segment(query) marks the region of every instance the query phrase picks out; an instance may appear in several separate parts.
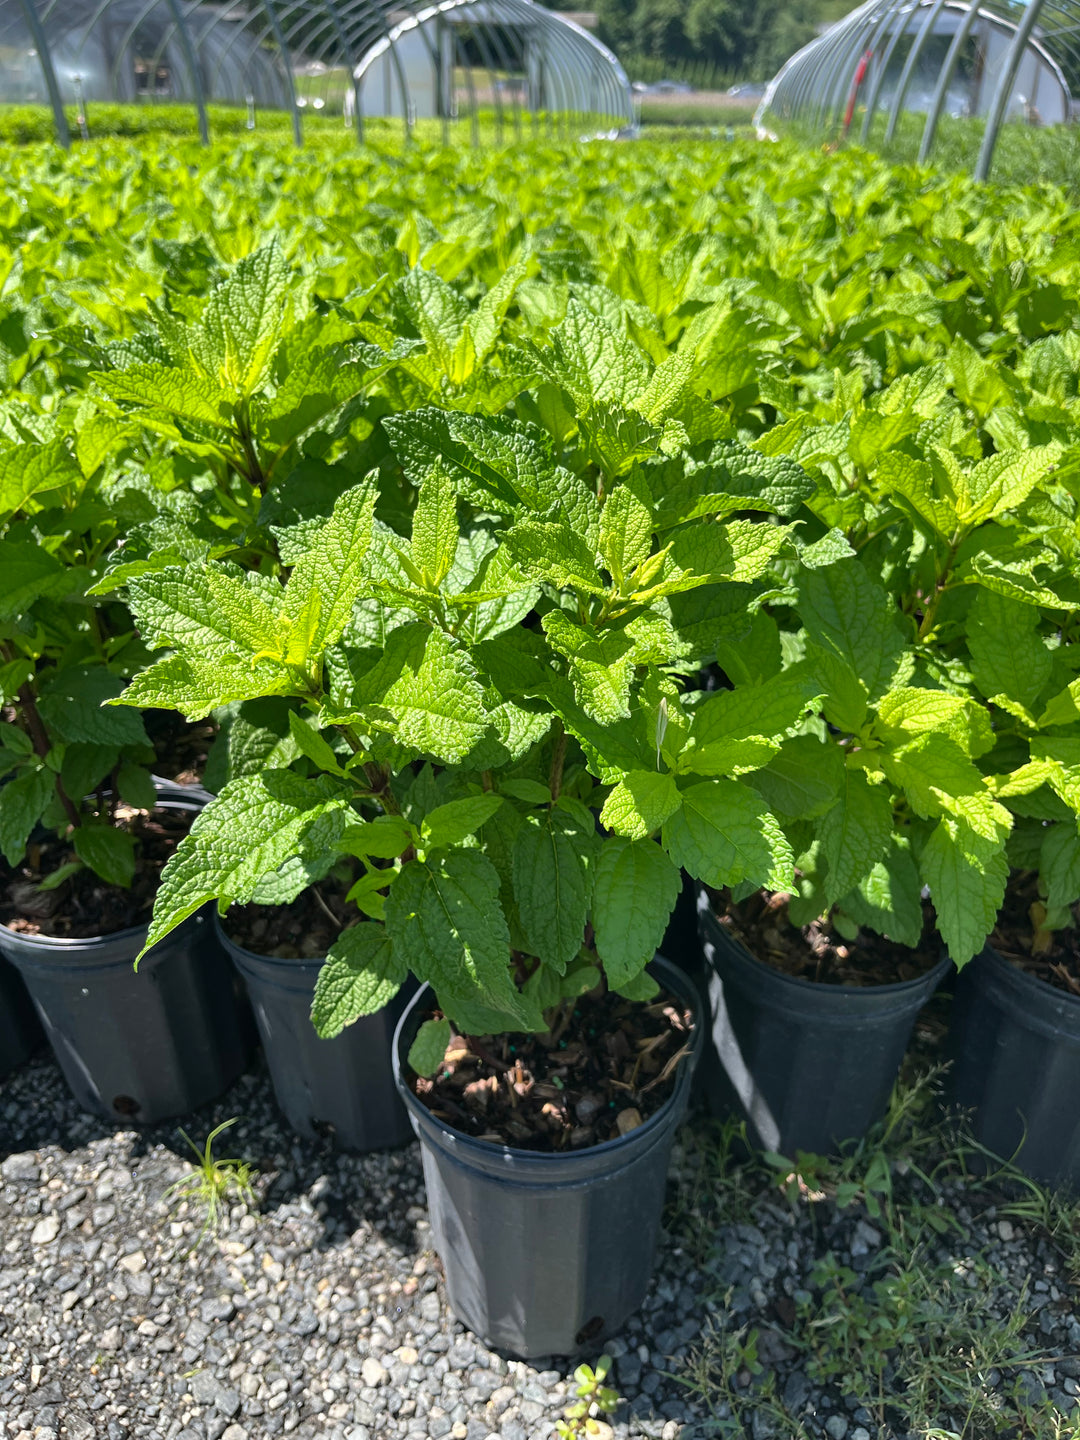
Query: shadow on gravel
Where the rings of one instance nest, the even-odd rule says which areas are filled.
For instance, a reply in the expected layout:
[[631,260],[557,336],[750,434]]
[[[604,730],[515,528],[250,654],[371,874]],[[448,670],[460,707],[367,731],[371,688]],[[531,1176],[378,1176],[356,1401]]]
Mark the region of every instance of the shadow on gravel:
[[70,1154],[109,1137],[124,1136],[132,1168],[142,1158],[162,1149],[190,1165],[196,1159],[182,1131],[200,1148],[214,1127],[236,1118],[214,1145],[214,1157],[242,1159],[256,1170],[260,1212],[275,1215],[292,1207],[321,1226],[316,1249],[343,1247],[355,1231],[369,1225],[394,1247],[412,1254],[426,1245],[416,1230],[416,1196],[421,1174],[418,1144],[367,1156],[349,1155],[335,1148],[331,1140],[311,1141],[294,1134],[278,1110],[264,1060],[258,1052],[247,1070],[221,1098],[188,1114],[145,1127],[95,1116],[79,1109],[48,1049],[43,1049],[0,1083],[0,1158],[54,1146]]

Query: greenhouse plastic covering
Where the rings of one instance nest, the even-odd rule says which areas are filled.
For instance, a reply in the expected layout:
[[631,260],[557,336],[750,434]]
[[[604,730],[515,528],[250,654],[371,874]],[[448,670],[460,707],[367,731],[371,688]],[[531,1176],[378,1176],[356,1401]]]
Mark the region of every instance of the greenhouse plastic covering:
[[246,105],[252,125],[260,108],[291,111],[296,142],[301,142],[304,111],[337,113],[362,136],[365,116],[399,116],[408,128],[420,117],[456,119],[461,109],[489,109],[497,120],[527,112],[586,117],[599,124],[618,127],[634,123],[630,86],[617,59],[586,30],[528,0],[442,0],[434,5],[390,3],[386,0],[171,0],[0,0],[0,102],[51,104],[61,143],[68,144],[71,130],[64,106],[75,107],[80,124],[94,103],[189,102],[195,107],[204,142],[209,136],[208,105]]
[[760,128],[787,121],[829,140],[839,137],[890,144],[905,113],[924,115],[918,159],[927,160],[945,118],[980,121],[981,133],[975,176],[986,179],[1003,126],[1009,120],[1038,126],[1071,123],[1075,115],[1072,92],[1080,81],[1080,0],[1030,0],[1026,5],[997,0],[977,6],[959,0],[869,0],[792,56],[770,84],[755,117]]

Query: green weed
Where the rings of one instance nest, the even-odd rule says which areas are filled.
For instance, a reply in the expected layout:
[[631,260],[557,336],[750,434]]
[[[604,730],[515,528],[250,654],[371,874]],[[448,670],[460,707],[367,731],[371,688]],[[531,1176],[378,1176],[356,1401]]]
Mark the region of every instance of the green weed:
[[201,1149],[182,1128],[179,1132],[196,1157],[196,1169],[168,1187],[160,1198],[174,1210],[186,1203],[194,1210],[204,1212],[203,1225],[188,1252],[193,1252],[207,1235],[218,1235],[231,1203],[253,1207],[256,1199],[253,1184],[256,1168],[239,1158],[218,1158],[213,1155],[213,1144],[220,1134],[236,1123],[236,1116],[213,1128]]

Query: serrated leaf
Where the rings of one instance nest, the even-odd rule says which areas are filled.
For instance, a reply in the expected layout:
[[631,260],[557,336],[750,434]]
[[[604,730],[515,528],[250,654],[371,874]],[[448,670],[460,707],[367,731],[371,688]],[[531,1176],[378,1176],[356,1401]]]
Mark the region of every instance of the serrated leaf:
[[778,891],[794,889],[793,853],[783,831],[761,798],[749,787],[729,779],[717,779],[693,785],[682,792],[683,805],[663,827],[662,842],[673,862],[713,888],[749,881]]
[[560,588],[566,587],[589,594],[602,594],[605,588],[600,577],[594,552],[580,535],[565,525],[549,522],[523,521],[518,523],[507,533],[505,541],[515,562],[525,575],[547,581]]
[[513,886],[519,916],[530,950],[542,963],[550,965],[561,974],[583,945],[589,898],[589,885],[581,856],[570,837],[547,816],[529,818],[516,835],[513,851]]
[[70,593],[77,588],[77,580],[71,569],[43,549],[7,540],[0,540],[0,572],[3,576],[3,585],[0,589],[0,621],[21,618],[38,599],[61,597]]
[[817,541],[801,547],[799,551],[799,559],[802,566],[808,569],[818,569],[825,568],[856,553],[840,529],[834,527]]
[[662,530],[698,517],[729,515],[737,511],[760,510],[788,517],[796,514],[803,503],[815,493],[815,483],[800,465],[785,456],[771,456],[735,440],[722,440],[716,444],[706,460],[686,463],[681,473],[665,474],[664,486],[657,485],[657,526]]
[[411,546],[413,563],[421,570],[427,590],[437,591],[450,571],[455,559],[459,536],[456,508],[456,495],[451,479],[442,466],[434,466],[428,473],[421,485],[413,517]]
[[133,834],[102,824],[84,824],[73,831],[72,843],[78,858],[108,884],[128,888],[135,876],[135,840]]
[[823,742],[813,735],[799,735],[785,741],[767,766],[753,772],[749,781],[762,796],[775,814],[789,820],[814,819],[823,815],[837,800],[844,782],[845,768],[841,748],[830,741]]
[[1080,899],[1080,837],[1074,824],[1061,823],[1048,827],[1042,842],[1039,860],[1039,875],[1041,883],[1045,888],[1047,908],[1053,910],[1070,907]]
[[968,612],[967,631],[968,644],[972,659],[972,672],[976,683],[987,700],[1002,694],[1029,710],[1051,674],[1052,658],[1038,634],[1039,612],[1035,607],[981,588]]
[[698,523],[676,532],[663,553],[662,573],[658,581],[638,584],[637,599],[644,600],[660,595],[675,594],[702,585],[723,582],[747,583],[761,577],[787,541],[787,531],[782,527],[765,522],[734,520],[724,524]]
[[840,908],[859,925],[865,926],[897,943],[914,948],[920,944],[924,925],[921,893],[922,887],[915,864],[908,850],[894,842],[884,857],[873,864],[856,889],[840,900]]
[[526,779],[500,780],[500,790],[504,794],[528,804],[549,804],[551,800],[551,795],[549,787],[538,782]]
[[782,740],[794,730],[813,700],[812,689],[806,682],[779,676],[755,685],[747,685],[713,694],[694,710],[687,743],[677,759],[678,772],[706,775],[740,774],[761,768],[778,752]]
[[247,903],[261,878],[275,872],[294,854],[304,854],[304,842],[310,840],[313,853],[324,853],[334,836],[340,833],[350,809],[347,790],[333,777],[324,775],[308,780],[288,770],[276,770],[228,782],[216,799],[202,810],[163,871],[144,953],[202,905],[216,898],[224,909],[231,902]]
[[994,801],[984,777],[953,740],[940,732],[931,732],[893,750],[881,752],[881,766],[894,783],[902,788],[915,812],[924,818],[951,815],[989,841],[1004,843],[1011,823],[1008,811]]
[[424,818],[422,826],[422,836],[426,846],[433,848],[455,846],[474,833],[490,819],[503,803],[500,795],[482,794],[448,802],[429,811]]
[[945,816],[935,828],[923,849],[919,866],[921,878],[929,888],[940,932],[955,963],[960,967],[981,950],[996,921],[1004,896],[1008,870],[1002,843],[993,842],[974,834],[967,825]]
[[623,777],[610,793],[601,812],[601,823],[616,834],[635,840],[644,839],[658,831],[683,803],[673,776],[662,772],[632,770]]
[[107,746],[146,745],[150,742],[140,715],[107,706],[107,702],[123,694],[125,688],[123,682],[100,665],[62,669],[43,686],[38,702],[39,712],[52,731],[66,742],[81,742]]
[[397,956],[384,928],[372,922],[356,924],[341,933],[329,949],[316,981],[311,1010],[311,1019],[318,1036],[330,1040],[362,1016],[373,1014],[391,1001],[407,978],[409,968]]
[[0,851],[9,866],[15,866],[22,860],[27,840],[55,792],[55,778],[49,770],[43,767],[28,771],[0,786]]
[[424,1022],[419,1028],[408,1053],[407,1063],[417,1076],[426,1077],[434,1075],[442,1064],[451,1036],[451,1026],[447,1019],[432,1019]]
[[653,534],[652,499],[647,482],[641,473],[633,473],[614,488],[604,504],[600,520],[599,544],[602,557],[617,586],[621,587],[623,582],[650,553]]
[[213,711],[236,702],[295,694],[299,692],[295,680],[279,662],[229,663],[228,657],[202,661],[188,655],[170,655],[153,663],[148,669],[137,674],[114,704],[142,708],[175,709],[190,721],[202,720]]
[[845,767],[839,801],[821,820],[817,832],[823,856],[827,863],[825,894],[830,905],[843,897],[866,877],[872,866],[884,857],[889,847],[893,826],[891,801],[886,787],[871,785],[862,772]]
[[[827,658],[846,669],[853,686],[843,708],[843,721],[852,722],[844,728],[859,729],[868,700],[876,699],[888,686],[904,648],[904,639],[897,623],[895,606],[883,588],[874,582],[858,559],[848,559],[819,570],[803,571],[799,577],[800,613],[810,642]],[[839,714],[830,695],[824,707],[830,719]],[[835,691],[835,674],[822,675],[830,691]]]
[[136,578],[129,583],[129,600],[144,639],[153,648],[168,647],[187,652],[193,662],[213,661],[226,665],[250,664],[258,654],[279,655],[282,646],[281,613],[281,591],[268,588],[259,575],[238,572],[223,565],[206,563],[175,567]]
[[290,711],[288,717],[290,732],[299,751],[310,759],[320,769],[333,774],[343,774],[341,763],[326,739],[302,717],[295,712]]
[[393,733],[400,742],[448,763],[459,763],[484,733],[487,725],[482,691],[466,652],[449,635],[420,623],[402,626],[391,634],[384,653],[373,669],[357,679],[356,702],[371,714],[384,710],[393,716]]
[[369,480],[344,492],[335,503],[331,515],[310,537],[306,551],[296,561],[284,593],[283,602],[286,613],[294,622],[313,607],[312,596],[317,597],[318,603],[308,651],[317,655],[337,641],[344,631],[363,581],[363,562],[372,537],[373,513],[377,490],[375,483]]
[[472,849],[432,853],[425,862],[411,861],[402,870],[386,904],[386,925],[396,948],[407,957],[414,974],[433,985],[441,1010],[466,1034],[480,1034],[543,1028],[542,1017],[517,990],[510,973],[510,936],[500,904],[498,872],[484,854]]
[[339,848],[347,853],[367,858],[396,858],[414,841],[415,833],[411,825],[400,816],[383,815],[357,825],[350,825],[342,834],[338,843]]
[[96,374],[90,376],[111,398],[151,410],[161,410],[178,419],[223,429],[232,422],[232,406],[228,396],[223,393],[219,385],[192,367],[176,367],[157,364],[147,364]]
[[589,716],[604,724],[629,715],[629,694],[634,665],[634,640],[623,631],[614,629],[599,630],[577,623],[560,610],[552,610],[543,617],[542,624],[554,651],[566,658],[577,701]]
[[291,275],[276,239],[239,261],[225,280],[214,288],[196,327],[187,333],[193,359],[213,380],[244,395],[252,394],[264,377],[279,341]]
[[650,961],[661,941],[681,886],[681,874],[658,843],[647,840],[633,841],[616,836],[604,842],[596,864],[592,900],[592,918],[597,953],[603,963],[609,985],[624,992]]
[[0,518],[5,518],[19,510],[33,495],[69,484],[80,485],[83,477],[64,440],[58,439],[44,444],[22,444],[0,451]]
[[129,762],[120,766],[117,773],[117,787],[121,798],[125,804],[144,810],[152,810],[156,804],[157,792],[152,777],[142,765]]

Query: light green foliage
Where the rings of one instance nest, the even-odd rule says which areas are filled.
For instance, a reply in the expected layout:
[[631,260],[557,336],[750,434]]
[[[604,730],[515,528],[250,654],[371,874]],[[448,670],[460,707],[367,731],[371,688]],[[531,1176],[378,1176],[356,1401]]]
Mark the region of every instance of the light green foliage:
[[360,1017],[378,1011],[394,997],[407,976],[407,967],[397,954],[383,927],[372,923],[361,923],[342,931],[329,950],[318,977],[311,1010],[312,1023],[322,1038],[331,1039]]

